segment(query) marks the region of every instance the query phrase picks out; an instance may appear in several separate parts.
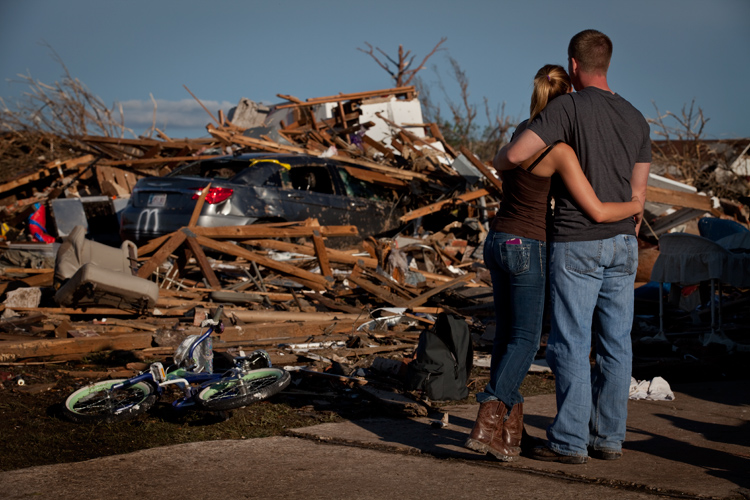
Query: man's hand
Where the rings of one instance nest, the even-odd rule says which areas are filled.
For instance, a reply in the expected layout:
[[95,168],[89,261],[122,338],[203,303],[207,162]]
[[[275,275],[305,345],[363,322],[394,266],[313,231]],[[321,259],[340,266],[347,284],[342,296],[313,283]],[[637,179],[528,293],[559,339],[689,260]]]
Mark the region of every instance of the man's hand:
[[636,224],[635,229],[635,234],[637,238],[640,232],[640,227],[643,220],[643,211],[641,211],[641,212],[635,215],[635,220]]

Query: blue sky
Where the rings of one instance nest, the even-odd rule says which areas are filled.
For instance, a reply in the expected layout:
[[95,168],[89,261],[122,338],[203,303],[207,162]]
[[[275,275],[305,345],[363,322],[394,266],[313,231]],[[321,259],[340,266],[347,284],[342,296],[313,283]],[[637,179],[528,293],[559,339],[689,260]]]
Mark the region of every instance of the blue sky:
[[0,11],[0,95],[6,102],[15,100],[28,87],[7,82],[22,73],[48,84],[60,80],[64,73],[45,44],[54,49],[72,74],[108,105],[122,103],[127,123],[138,136],[151,126],[153,106],[151,95],[157,102],[157,127],[174,138],[206,136],[205,126],[212,120],[183,87],[187,86],[212,112],[234,106],[244,97],[260,102],[281,102],[276,94],[290,94],[301,99],[393,87],[389,75],[359,48],[366,48],[366,42],[395,57],[401,44],[420,62],[443,36],[448,38],[420,76],[432,89],[432,98],[439,97],[437,70],[452,100],[460,97],[450,75],[448,57],[455,59],[468,78],[470,99],[480,109],[478,118],[483,125],[485,98],[493,112],[504,104],[507,116],[526,118],[533,74],[545,63],[566,64],[566,46],[572,34],[591,27],[609,34],[615,46],[609,77],[610,87],[629,100],[649,119],[667,111],[678,113],[694,101],[708,119],[704,135],[711,139],[750,137],[750,68],[746,62],[750,49],[750,0],[631,0],[614,3],[599,0],[455,1],[442,0],[361,2],[280,0],[273,1],[195,0],[1,0]]

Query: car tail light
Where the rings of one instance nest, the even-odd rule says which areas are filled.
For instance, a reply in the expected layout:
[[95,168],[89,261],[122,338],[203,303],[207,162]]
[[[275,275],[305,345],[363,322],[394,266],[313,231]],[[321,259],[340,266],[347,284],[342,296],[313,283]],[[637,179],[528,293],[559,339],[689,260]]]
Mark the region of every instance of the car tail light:
[[[207,203],[212,204],[220,203],[228,199],[233,193],[233,189],[229,188],[213,187],[208,190],[205,200]],[[195,200],[199,198],[203,188],[201,188],[193,195],[192,199]]]

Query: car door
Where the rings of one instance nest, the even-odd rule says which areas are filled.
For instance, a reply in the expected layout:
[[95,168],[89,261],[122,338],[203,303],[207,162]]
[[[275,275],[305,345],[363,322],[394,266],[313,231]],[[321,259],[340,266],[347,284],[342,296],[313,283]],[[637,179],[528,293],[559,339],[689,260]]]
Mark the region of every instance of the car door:
[[351,225],[347,197],[340,191],[327,165],[307,165],[293,165],[286,172],[282,172],[283,186],[280,192],[280,199],[285,206],[284,211],[289,213],[290,220],[303,220],[309,218],[316,218],[321,225]]
[[342,167],[336,170],[347,196],[347,201],[349,216],[349,223],[360,228],[360,234],[364,236],[381,233],[400,226],[392,197],[387,188],[380,185],[365,181],[350,174]]

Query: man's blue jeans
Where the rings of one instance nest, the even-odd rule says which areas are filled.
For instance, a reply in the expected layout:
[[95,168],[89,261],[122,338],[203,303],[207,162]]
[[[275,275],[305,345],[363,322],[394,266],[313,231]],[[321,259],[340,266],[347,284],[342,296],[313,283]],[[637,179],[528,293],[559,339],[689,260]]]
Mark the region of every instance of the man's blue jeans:
[[546,279],[547,246],[545,242],[500,232],[490,231],[484,244],[484,261],[491,274],[496,315],[496,329],[491,360],[490,379],[483,392],[476,395],[479,403],[499,399],[509,410],[514,405],[524,401],[519,389],[539,347],[544,308]]
[[[600,450],[620,451],[625,437],[632,355],[631,332],[634,308],[634,282],[638,261],[637,239],[631,235],[619,235],[609,239],[578,242],[557,242],[552,244],[550,262],[550,292],[552,312],[551,330],[547,348],[547,360],[556,377],[557,415],[547,431],[548,442],[551,449],[565,455],[587,456],[587,446]],[[589,356],[593,347],[595,362],[593,367]]]

